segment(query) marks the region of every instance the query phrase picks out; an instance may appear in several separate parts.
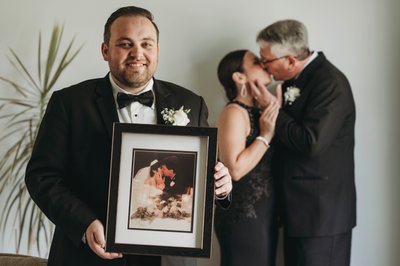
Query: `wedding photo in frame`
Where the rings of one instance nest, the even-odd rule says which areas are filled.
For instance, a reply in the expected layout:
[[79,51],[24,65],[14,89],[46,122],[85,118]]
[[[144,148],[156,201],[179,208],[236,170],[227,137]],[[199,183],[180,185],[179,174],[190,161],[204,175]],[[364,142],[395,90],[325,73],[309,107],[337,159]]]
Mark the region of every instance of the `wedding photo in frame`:
[[210,257],[212,233],[214,201],[214,167],[216,162],[217,144],[217,128],[114,123],[113,128],[112,150],[106,230],[106,251],[133,254],[164,255],[171,255],[197,257]]

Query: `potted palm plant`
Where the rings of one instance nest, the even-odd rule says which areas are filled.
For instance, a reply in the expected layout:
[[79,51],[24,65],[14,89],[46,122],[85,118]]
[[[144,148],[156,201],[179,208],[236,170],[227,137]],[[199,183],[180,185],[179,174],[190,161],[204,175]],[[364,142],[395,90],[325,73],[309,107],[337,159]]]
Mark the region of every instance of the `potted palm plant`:
[[3,244],[15,243],[15,253],[25,253],[30,254],[34,252],[41,256],[46,256],[53,232],[53,226],[31,199],[28,193],[24,182],[25,168],[30,157],[36,135],[50,96],[57,81],[68,65],[75,59],[82,47],[74,48],[75,38],[71,40],[62,52],[61,47],[64,27],[55,23],[48,46],[47,56],[42,56],[42,42],[41,33],[39,33],[37,52],[37,68],[33,71],[27,69],[26,65],[11,47],[8,59],[11,65],[18,73],[21,78],[15,81],[0,75],[0,81],[6,86],[0,86],[0,89],[12,89],[15,96],[10,98],[0,97],[0,123],[5,126],[0,132],[0,191],[3,207],[3,214],[0,219],[1,240]]

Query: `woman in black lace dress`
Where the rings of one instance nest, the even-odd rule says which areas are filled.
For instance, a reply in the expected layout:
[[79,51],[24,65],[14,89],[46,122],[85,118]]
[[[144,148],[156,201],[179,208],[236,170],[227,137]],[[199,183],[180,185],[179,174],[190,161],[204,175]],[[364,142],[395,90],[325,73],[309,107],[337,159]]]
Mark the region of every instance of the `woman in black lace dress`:
[[221,250],[221,266],[228,266],[234,265],[243,266],[266,266],[275,265],[276,237],[276,224],[274,188],[271,173],[271,162],[272,148],[268,145],[274,134],[275,123],[279,110],[279,103],[271,103],[266,109],[262,111],[255,107],[254,100],[247,85],[249,81],[267,84],[271,82],[270,75],[263,70],[257,57],[251,52],[247,50],[239,50],[227,54],[221,61],[218,67],[218,77],[225,90],[229,102],[221,113],[218,123],[219,158],[229,169],[233,180],[232,201],[230,208],[226,210],[217,207],[215,215],[215,227]]

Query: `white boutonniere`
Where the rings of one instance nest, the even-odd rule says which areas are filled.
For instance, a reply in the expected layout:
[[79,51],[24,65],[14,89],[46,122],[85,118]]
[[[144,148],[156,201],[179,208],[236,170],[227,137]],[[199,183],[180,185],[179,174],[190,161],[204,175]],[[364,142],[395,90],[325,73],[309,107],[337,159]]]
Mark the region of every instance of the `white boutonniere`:
[[176,111],[173,107],[172,109],[164,108],[165,109],[161,111],[161,113],[166,124],[170,124],[176,126],[186,126],[190,121],[190,120],[187,115],[190,111],[190,109],[185,109],[182,105],[181,108],[177,110]]
[[300,90],[299,88],[292,86],[288,87],[287,86],[286,92],[284,94],[284,98],[285,104],[292,105],[295,100],[301,95]]

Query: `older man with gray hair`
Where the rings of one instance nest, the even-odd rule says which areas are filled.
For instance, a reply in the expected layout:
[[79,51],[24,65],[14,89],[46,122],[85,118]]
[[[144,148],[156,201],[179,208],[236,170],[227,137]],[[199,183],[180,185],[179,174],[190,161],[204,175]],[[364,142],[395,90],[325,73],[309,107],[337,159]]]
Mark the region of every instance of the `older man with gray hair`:
[[275,138],[273,144],[276,149],[273,167],[278,186],[282,220],[284,228],[284,250],[286,266],[344,266],[350,264],[352,228],[356,225],[356,194],[354,176],[354,143],[355,105],[350,85],[344,74],[328,61],[323,53],[310,51],[306,27],[301,22],[294,20],[284,20],[273,23],[258,34],[257,41],[260,47],[261,62],[266,70],[277,80],[284,81],[282,85],[283,98],[279,89],[275,97],[265,86],[256,82],[250,85],[259,105],[264,108],[272,101],[281,101],[282,107],[277,119]]

